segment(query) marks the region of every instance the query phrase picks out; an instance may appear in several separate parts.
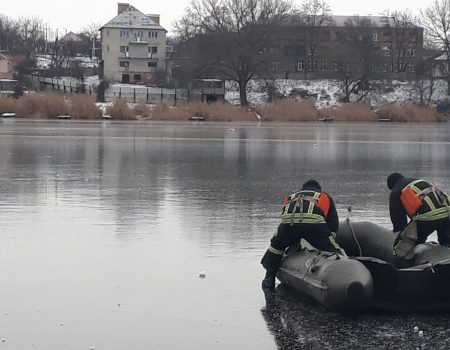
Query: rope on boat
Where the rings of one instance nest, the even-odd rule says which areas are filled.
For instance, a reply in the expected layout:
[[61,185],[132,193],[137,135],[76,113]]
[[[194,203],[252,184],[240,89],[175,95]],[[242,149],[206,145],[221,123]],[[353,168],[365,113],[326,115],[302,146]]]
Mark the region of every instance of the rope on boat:
[[362,250],[359,242],[357,238],[354,230],[351,224],[349,216],[346,220],[346,221],[349,226],[353,237],[357,245],[359,253],[359,256],[362,257]]

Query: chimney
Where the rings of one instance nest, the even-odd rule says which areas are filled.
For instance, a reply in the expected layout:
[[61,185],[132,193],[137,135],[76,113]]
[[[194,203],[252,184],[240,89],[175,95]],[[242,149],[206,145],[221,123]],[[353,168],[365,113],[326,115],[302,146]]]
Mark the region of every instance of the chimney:
[[157,24],[159,25],[160,23],[160,15],[158,14],[147,14],[146,16],[148,17]]
[[118,3],[118,15],[125,11],[129,8],[129,3]]

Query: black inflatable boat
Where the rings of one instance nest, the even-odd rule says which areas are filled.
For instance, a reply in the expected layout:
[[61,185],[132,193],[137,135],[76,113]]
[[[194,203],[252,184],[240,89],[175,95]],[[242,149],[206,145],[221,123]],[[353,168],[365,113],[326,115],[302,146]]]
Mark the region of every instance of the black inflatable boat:
[[328,308],[344,312],[370,307],[403,310],[432,310],[450,307],[450,248],[431,243],[418,245],[415,249],[415,256],[410,268],[398,268],[394,267],[393,244],[395,237],[394,233],[380,226],[370,222],[346,222],[341,223],[336,239],[340,246],[344,248],[350,258],[342,258],[336,255],[306,248],[287,255],[283,260],[277,275],[278,279],[283,283],[310,296]]

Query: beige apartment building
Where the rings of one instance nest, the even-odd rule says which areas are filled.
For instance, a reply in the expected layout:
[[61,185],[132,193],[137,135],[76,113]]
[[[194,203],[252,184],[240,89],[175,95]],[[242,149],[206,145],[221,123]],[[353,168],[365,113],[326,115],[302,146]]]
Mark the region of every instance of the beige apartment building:
[[127,3],[118,3],[118,12],[117,16],[100,28],[102,48],[102,58],[103,78],[110,81],[128,83],[144,83],[150,80],[156,71],[166,71],[166,35],[167,31],[159,24],[159,15],[145,14],[138,10],[134,7]]

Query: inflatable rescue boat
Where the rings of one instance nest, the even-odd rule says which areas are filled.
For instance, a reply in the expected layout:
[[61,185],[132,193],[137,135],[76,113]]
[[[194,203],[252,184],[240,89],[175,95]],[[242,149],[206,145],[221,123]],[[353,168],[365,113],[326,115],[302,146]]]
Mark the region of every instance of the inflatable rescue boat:
[[283,260],[277,275],[278,279],[283,283],[310,296],[329,309],[345,312],[371,307],[402,310],[432,310],[450,307],[450,249],[434,243],[421,244],[415,247],[415,255],[410,267],[396,269],[393,253],[394,233],[380,226],[370,222],[352,222],[348,220],[340,224],[336,239],[340,246],[344,248],[349,258],[342,257],[335,254],[317,251],[305,247],[294,252],[289,252]]

